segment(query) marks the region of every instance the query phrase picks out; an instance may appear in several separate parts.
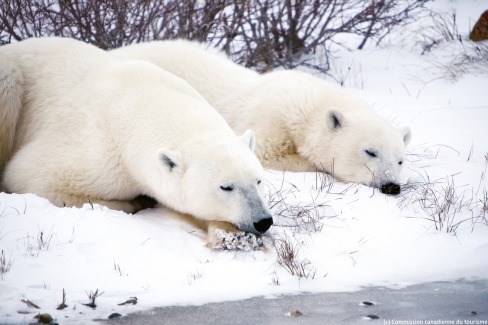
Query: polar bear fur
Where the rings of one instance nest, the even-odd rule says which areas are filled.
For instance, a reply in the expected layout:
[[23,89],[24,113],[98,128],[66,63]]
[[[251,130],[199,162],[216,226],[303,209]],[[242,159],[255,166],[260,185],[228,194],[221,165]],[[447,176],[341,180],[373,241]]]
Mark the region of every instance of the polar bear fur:
[[63,38],[42,38],[8,45],[0,47],[0,87],[1,143],[0,160],[4,165],[2,185],[7,191],[19,193],[35,193],[48,199],[57,206],[79,206],[91,202],[130,212],[134,209],[129,201],[140,195],[147,195],[175,210],[195,217],[199,220],[234,224],[242,230],[255,233],[263,233],[272,225],[272,219],[262,199],[261,179],[263,175],[262,167],[252,151],[255,142],[253,132],[247,131],[239,138],[216,111],[185,81],[149,63],[140,61],[112,62],[107,53],[84,43]]
[[301,172],[318,170],[330,173],[340,180],[348,182],[356,182],[380,188],[384,193],[395,194],[400,193],[399,174],[404,160],[405,148],[412,136],[409,127],[394,128],[371,109],[342,89],[316,77],[293,70],[272,72],[262,75],[233,63],[224,55],[202,44],[181,40],[171,41],[157,41],[129,46],[111,51],[112,56],[120,58],[142,59],[153,63],[185,79],[203,95],[213,107],[219,111],[237,133],[249,128],[255,132],[257,140],[256,153],[265,167],[275,169]]

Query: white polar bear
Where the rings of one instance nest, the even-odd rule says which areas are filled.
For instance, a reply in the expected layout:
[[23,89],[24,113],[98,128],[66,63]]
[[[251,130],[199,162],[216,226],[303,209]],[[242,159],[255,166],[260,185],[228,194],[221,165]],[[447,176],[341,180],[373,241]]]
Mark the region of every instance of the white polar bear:
[[8,45],[0,47],[0,122],[2,147],[0,160],[4,165],[2,184],[7,191],[22,193],[30,192],[45,197],[58,206],[80,206],[89,201],[133,213],[134,207],[128,202],[139,195],[147,195],[176,211],[196,217],[199,224],[225,226],[228,221],[244,231],[261,234],[267,231],[272,224],[272,218],[262,198],[262,185],[263,169],[252,150],[255,143],[253,132],[248,130],[239,139],[220,115],[185,81],[147,62],[112,60],[106,52],[78,41],[59,38],[42,38]]
[[111,51],[112,57],[142,59],[153,63],[185,79],[203,95],[213,107],[217,109],[237,133],[249,128],[255,132],[257,140],[256,153],[265,167],[282,170],[297,171],[325,171],[344,181],[361,183],[380,188],[384,194],[400,194],[399,174],[404,160],[404,151],[411,137],[410,127],[394,128],[371,109],[342,89],[316,77],[293,70],[272,72],[262,75],[235,64],[224,55],[211,48],[207,48],[202,44],[181,40],[171,41],[157,41],[129,46]]

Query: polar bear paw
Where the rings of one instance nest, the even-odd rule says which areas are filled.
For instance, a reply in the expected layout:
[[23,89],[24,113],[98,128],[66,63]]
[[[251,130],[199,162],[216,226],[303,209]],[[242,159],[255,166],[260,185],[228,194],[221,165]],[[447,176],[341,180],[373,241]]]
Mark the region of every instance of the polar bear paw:
[[227,232],[221,229],[215,229],[215,236],[213,244],[213,248],[219,250],[234,250],[247,251],[260,250],[264,249],[265,244],[263,238],[255,235],[251,233],[247,233],[242,231],[236,232]]

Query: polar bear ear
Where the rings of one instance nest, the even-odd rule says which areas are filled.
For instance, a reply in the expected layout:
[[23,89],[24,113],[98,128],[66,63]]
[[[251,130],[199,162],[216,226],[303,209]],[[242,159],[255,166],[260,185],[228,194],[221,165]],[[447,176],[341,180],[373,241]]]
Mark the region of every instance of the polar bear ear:
[[246,145],[248,145],[252,152],[253,151],[254,153],[256,144],[255,138],[255,135],[253,131],[249,129],[248,128],[240,138],[243,140]]
[[399,131],[403,139],[405,147],[407,147],[410,142],[412,135],[410,127],[406,126],[399,128]]
[[163,148],[158,151],[160,161],[164,167],[166,167],[170,172],[174,172],[182,169],[183,165],[183,158],[181,153],[177,151],[173,151],[168,149]]
[[336,130],[342,127],[343,122],[343,118],[342,114],[336,111],[331,111],[329,114],[329,126],[334,130]]

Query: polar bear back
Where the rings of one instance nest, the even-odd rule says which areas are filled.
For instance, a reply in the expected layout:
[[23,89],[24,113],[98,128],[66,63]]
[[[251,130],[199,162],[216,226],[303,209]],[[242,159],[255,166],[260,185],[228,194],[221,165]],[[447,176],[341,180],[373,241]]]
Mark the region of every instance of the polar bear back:
[[[188,139],[194,134],[202,131],[221,130],[232,132],[220,115],[210,109],[201,95],[184,81],[176,76],[161,69],[155,69],[150,63],[138,61],[121,62],[110,59],[103,50],[69,39],[50,38],[52,39],[33,39],[22,43],[22,48],[11,46],[1,52],[4,55],[17,56],[17,63],[22,71],[28,71],[25,76],[26,91],[20,125],[18,129],[16,145],[18,147],[34,138],[39,139],[39,132],[48,139],[51,133],[62,133],[72,141],[77,142],[87,138],[103,124],[112,125],[113,132],[121,133],[125,126],[118,123],[122,115],[135,123],[147,123],[156,124],[158,120],[163,130],[165,125],[181,125],[179,132],[174,132],[174,127],[165,135],[170,147]],[[160,94],[157,98],[140,96],[141,93],[156,93]],[[108,104],[117,106],[117,110],[103,108]],[[98,66],[99,70],[93,71],[93,66]],[[48,110],[49,114],[39,113]],[[144,110],[136,109],[142,105]],[[80,129],[79,124],[86,126]],[[91,82],[83,82],[89,78]],[[97,119],[92,118],[97,114]]]
[[170,41],[156,41],[145,43],[136,44],[109,51],[110,55],[115,58],[124,59],[136,59],[151,62],[180,77],[187,81],[202,94],[211,105],[220,111],[222,106],[232,105],[232,101],[229,102],[225,99],[240,89],[247,88],[249,83],[254,83],[259,77],[258,73],[238,65],[229,60],[227,56],[216,49],[205,44],[184,40],[174,40]]
[[[23,103],[17,127],[12,161],[5,167],[5,187],[11,191],[21,193],[25,192],[46,193],[54,192],[89,193],[92,197],[106,196],[108,186],[112,196],[126,199],[147,191],[131,170],[143,169],[142,161],[156,161],[157,151],[162,147],[172,150],[184,148],[189,143],[204,138],[211,142],[226,138],[232,139],[237,137],[224,120],[194,89],[181,79],[146,62],[138,61],[124,62],[110,59],[104,51],[70,39],[46,38],[29,40],[0,49],[0,56],[13,57],[24,77],[23,88]],[[37,173],[36,165],[46,166],[44,175]],[[57,189],[50,189],[50,181],[55,185]],[[150,180],[152,175],[142,176]]]

